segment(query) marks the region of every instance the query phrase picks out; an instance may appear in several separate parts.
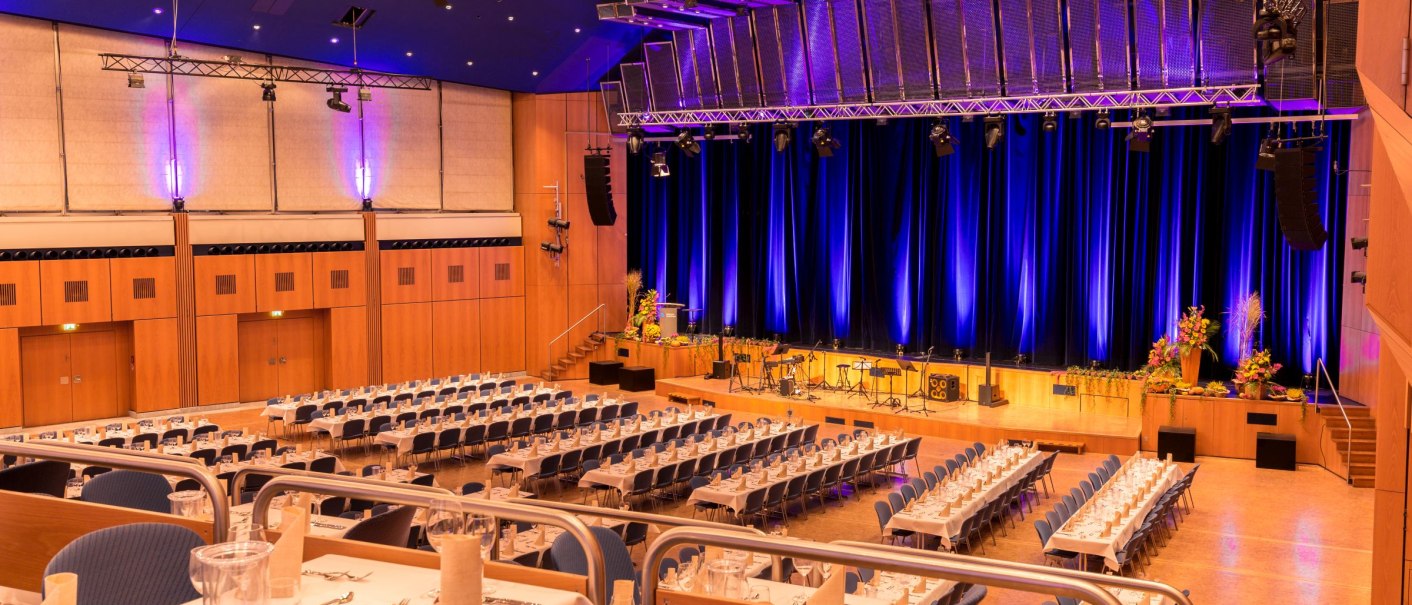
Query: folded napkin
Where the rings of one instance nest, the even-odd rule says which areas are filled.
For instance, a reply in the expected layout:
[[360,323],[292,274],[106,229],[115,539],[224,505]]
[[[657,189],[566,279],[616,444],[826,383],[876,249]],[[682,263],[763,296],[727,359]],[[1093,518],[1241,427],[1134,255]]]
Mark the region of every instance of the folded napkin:
[[543,526],[541,526],[536,533],[534,544],[536,548],[544,548],[546,545],[547,535],[547,529]]
[[910,601],[910,593],[906,590],[902,590],[897,599],[894,603],[894,605],[909,605]]
[[440,586],[441,590],[439,601],[442,605],[480,605],[482,601],[482,583],[483,563],[479,536],[460,534],[443,536],[440,563]]
[[836,573],[829,577],[806,601],[805,605],[842,605],[844,601],[845,573]]
[[77,601],[78,578],[76,573],[64,572],[49,575],[44,578],[44,587],[45,597],[41,605],[75,605]]
[[[271,580],[282,579],[292,579],[293,586],[297,587],[301,576],[303,557],[304,540],[310,520],[307,506],[285,506],[281,512],[281,522],[277,530],[280,534],[270,557],[269,573]],[[278,598],[294,596],[291,594],[271,594]]]

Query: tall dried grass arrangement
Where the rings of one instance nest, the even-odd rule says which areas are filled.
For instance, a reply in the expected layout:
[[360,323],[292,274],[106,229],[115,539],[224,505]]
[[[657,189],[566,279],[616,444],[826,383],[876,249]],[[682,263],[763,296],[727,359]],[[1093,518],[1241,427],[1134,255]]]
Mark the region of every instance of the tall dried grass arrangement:
[[637,300],[643,285],[643,278],[641,270],[632,270],[627,273],[625,281],[627,294],[627,314],[630,319],[635,314]]
[[1248,357],[1253,348],[1254,336],[1265,316],[1262,301],[1258,292],[1252,292],[1241,300],[1236,306],[1228,310],[1228,314],[1232,317],[1232,323],[1239,336],[1239,347],[1241,359]]

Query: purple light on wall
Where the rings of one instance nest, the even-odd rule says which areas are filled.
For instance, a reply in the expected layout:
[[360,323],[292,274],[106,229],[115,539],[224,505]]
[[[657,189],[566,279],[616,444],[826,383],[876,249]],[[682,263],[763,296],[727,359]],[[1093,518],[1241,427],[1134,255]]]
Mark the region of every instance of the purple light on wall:
[[167,196],[170,199],[175,199],[182,196],[184,175],[179,161],[175,159],[171,159],[164,165],[164,173]]
[[370,162],[363,162],[355,165],[354,170],[354,185],[360,199],[372,199],[372,170]]

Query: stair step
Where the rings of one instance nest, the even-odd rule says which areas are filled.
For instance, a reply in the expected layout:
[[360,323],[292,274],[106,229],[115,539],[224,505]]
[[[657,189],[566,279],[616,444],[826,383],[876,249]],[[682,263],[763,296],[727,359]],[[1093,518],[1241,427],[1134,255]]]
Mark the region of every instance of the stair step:
[[1340,449],[1340,453],[1346,457],[1351,463],[1365,463],[1372,464],[1376,462],[1376,455],[1375,451],[1357,451],[1345,452]]
[[1351,434],[1353,440],[1361,440],[1376,441],[1377,434],[1376,429],[1368,428],[1355,428],[1351,430],[1345,427],[1330,427],[1330,432],[1333,439],[1337,442],[1341,442]]
[[1352,479],[1352,486],[1356,488],[1371,488],[1375,486],[1375,480],[1372,476],[1366,477],[1353,476]]

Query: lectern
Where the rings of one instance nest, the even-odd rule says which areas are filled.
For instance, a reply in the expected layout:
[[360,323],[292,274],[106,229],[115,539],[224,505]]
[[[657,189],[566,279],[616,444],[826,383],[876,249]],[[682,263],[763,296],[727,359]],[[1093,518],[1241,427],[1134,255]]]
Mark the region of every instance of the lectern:
[[661,329],[661,337],[665,339],[675,337],[679,334],[678,325],[678,316],[679,312],[685,305],[678,303],[658,303],[659,325]]

